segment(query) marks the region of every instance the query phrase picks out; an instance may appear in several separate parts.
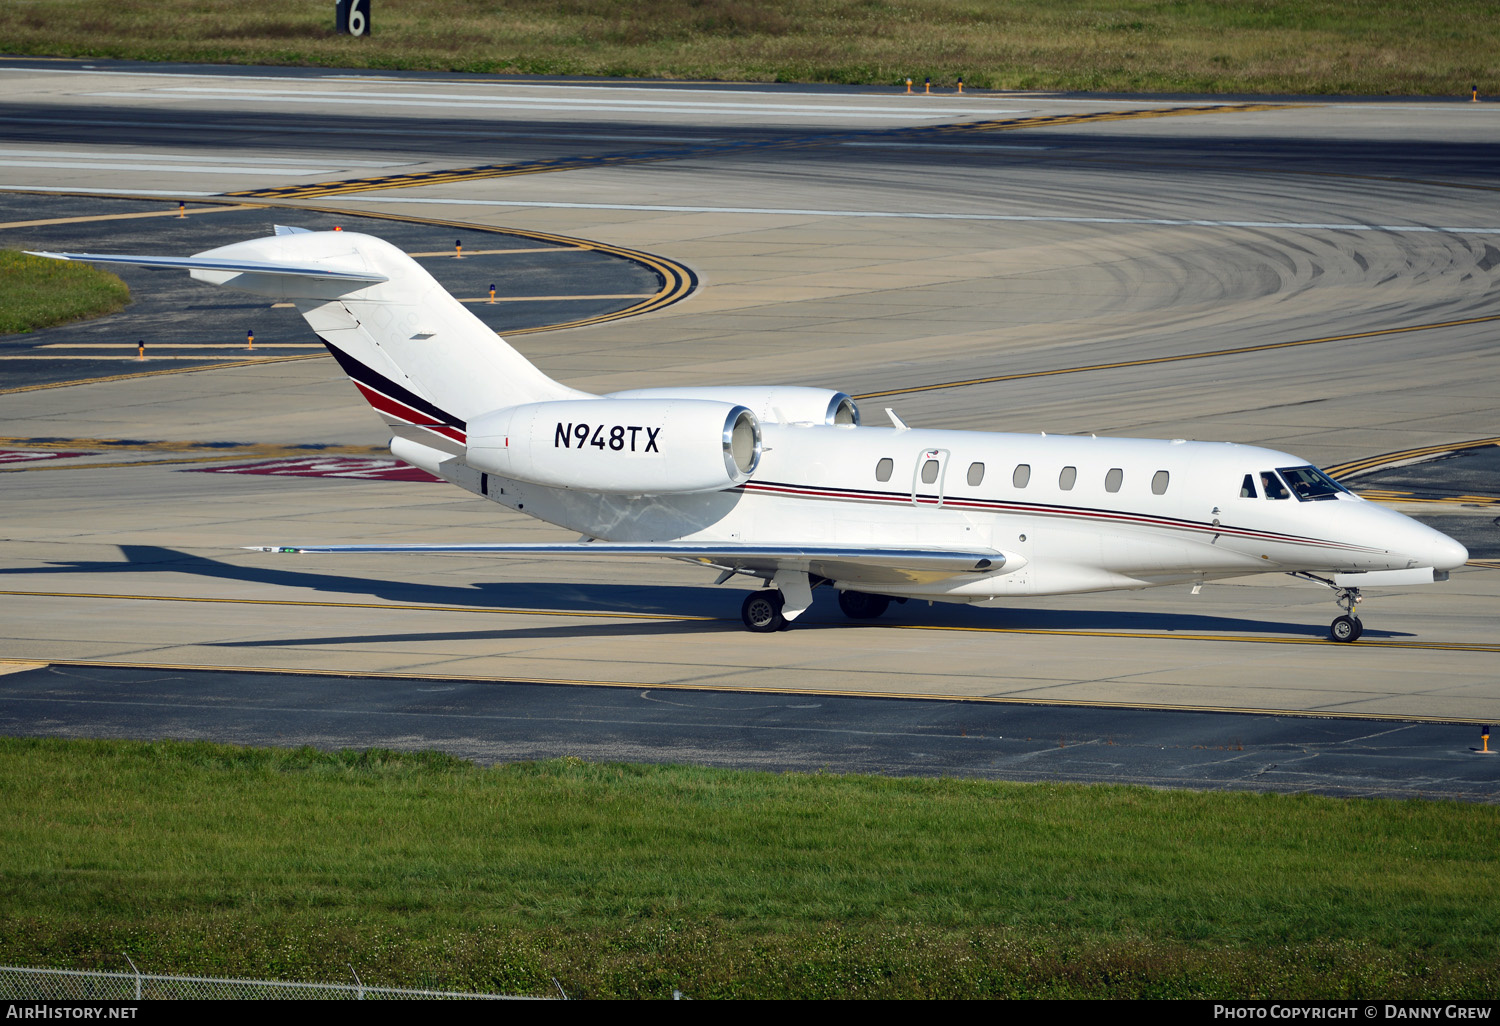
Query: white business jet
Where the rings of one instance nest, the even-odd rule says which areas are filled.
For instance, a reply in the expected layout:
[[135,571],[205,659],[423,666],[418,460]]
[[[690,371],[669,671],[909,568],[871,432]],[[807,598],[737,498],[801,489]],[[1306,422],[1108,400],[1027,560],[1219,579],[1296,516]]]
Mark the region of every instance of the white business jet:
[[270,547],[273,552],[401,552],[670,557],[718,568],[720,583],[742,573],[767,585],[744,600],[741,618],[751,632],[781,630],[810,607],[816,587],[831,586],[848,617],[877,618],[893,599],[992,605],[1038,596],[1136,589],[1279,572],[1331,588],[1342,611],[1328,631],[1334,641],[1358,640],[1360,587],[1442,581],[1468,558],[1463,545],[1406,517],[1362,499],[1305,461],[1281,451],[1226,443],[990,433],[909,428],[888,410],[891,427],[862,426],[856,405],[844,392],[789,386],[650,388],[593,396],[551,380],[502,340],[399,249],[367,234],[277,228],[276,235],[205,251],[189,258],[43,253],[54,258],[189,269],[193,278],[293,303],[391,430],[393,455],[489,500],[579,533],[580,541],[554,544],[419,544]]

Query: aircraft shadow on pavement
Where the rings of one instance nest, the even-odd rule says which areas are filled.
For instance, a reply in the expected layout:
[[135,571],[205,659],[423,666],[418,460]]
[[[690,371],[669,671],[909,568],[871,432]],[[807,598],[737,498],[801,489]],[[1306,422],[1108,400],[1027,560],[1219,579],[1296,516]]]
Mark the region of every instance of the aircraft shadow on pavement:
[[[575,623],[447,634],[378,635],[328,639],[282,639],[273,644],[440,640],[490,637],[541,638],[694,633],[738,630],[739,606],[745,593],[741,588],[541,582],[478,582],[464,586],[421,584],[252,564],[241,565],[158,546],[122,545],[122,560],[54,563],[42,568],[0,568],[0,574],[38,574],[173,572],[190,576],[343,596],[350,601],[375,599],[387,602],[489,609],[542,609],[562,612],[707,616],[712,620],[637,621],[630,623]],[[879,621],[851,622],[837,612],[833,592],[819,588],[813,608],[795,623],[795,630],[913,625],[989,628],[1029,631],[1093,631],[1166,634],[1243,634],[1252,636],[1323,637],[1324,626],[1286,620],[1112,609],[1033,609],[1022,606],[979,608],[914,601],[894,605]],[[1412,634],[1366,626],[1366,637],[1403,638]],[[280,557],[263,553],[269,563]]]

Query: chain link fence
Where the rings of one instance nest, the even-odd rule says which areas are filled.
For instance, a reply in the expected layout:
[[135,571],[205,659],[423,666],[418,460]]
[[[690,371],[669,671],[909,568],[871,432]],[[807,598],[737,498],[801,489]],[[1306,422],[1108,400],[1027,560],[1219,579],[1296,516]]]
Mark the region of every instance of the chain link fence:
[[352,984],[331,984],[32,968],[0,966],[0,999],[62,1001],[210,1000],[215,999],[250,1000],[268,999],[327,1000],[369,999],[390,1000],[434,999],[526,1000],[523,996],[364,986],[357,981]]

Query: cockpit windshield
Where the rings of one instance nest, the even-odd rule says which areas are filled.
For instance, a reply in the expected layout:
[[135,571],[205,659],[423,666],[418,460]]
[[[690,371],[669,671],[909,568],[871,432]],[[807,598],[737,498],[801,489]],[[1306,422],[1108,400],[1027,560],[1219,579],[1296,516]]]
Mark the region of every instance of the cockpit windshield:
[[1298,501],[1314,501],[1334,499],[1341,493],[1350,494],[1349,490],[1315,467],[1309,466],[1277,468],[1278,472],[1288,485]]

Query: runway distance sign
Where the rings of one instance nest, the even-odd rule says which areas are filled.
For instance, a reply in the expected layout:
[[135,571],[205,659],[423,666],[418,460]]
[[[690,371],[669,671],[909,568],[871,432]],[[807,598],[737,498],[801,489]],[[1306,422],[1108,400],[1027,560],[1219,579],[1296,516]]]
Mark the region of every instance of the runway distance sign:
[[340,34],[346,34],[357,37],[368,36],[371,30],[371,0],[336,0],[336,31]]

